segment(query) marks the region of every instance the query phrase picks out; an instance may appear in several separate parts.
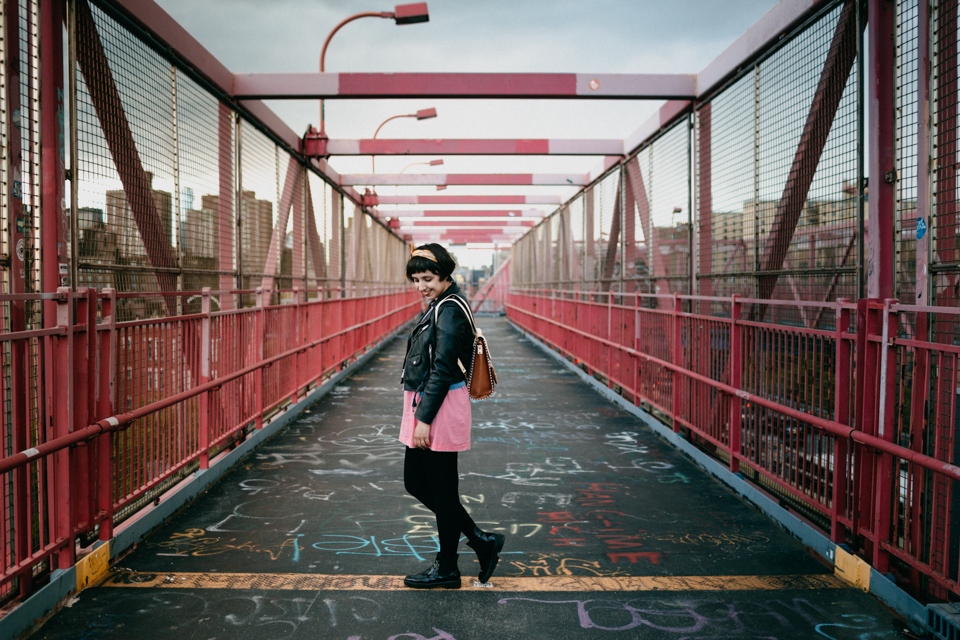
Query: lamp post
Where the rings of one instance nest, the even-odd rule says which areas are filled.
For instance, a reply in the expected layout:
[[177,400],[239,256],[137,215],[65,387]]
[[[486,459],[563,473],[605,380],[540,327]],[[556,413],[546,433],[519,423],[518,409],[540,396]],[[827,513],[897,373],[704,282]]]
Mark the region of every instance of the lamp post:
[[[372,139],[376,139],[379,132],[385,124],[395,119],[404,118],[415,118],[418,120],[423,120],[437,117],[437,113],[435,108],[429,108],[420,110],[413,114],[401,114],[392,116],[383,121],[378,127],[375,132]],[[372,173],[375,173],[375,156],[371,155],[371,159]]]
[[[396,5],[394,12],[362,12],[346,18],[333,28],[325,40],[320,57],[320,73],[325,72],[325,55],[331,39],[342,27],[351,22],[361,18],[371,17],[389,19],[394,19],[396,24],[400,25],[421,23],[430,21],[426,3],[413,3],[415,4]],[[324,100],[320,100],[321,137],[325,135],[325,123]]]
[[[428,162],[417,162],[411,163],[405,166],[400,172],[401,174],[407,169],[413,166],[423,165],[434,166],[439,166],[444,164],[443,159],[436,159]],[[399,192],[399,185],[395,187],[395,192],[398,196]]]
[[400,172],[401,174],[407,169],[413,166],[422,165],[435,166],[439,166],[444,164],[443,159],[436,159],[428,162],[417,162],[411,163],[405,166]]

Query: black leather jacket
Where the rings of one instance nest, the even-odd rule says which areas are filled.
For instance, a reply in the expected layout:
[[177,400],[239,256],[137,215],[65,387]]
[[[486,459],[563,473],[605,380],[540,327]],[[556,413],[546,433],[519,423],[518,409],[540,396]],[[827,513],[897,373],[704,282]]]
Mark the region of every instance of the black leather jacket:
[[436,327],[434,327],[434,307],[442,300],[452,295],[457,295],[467,301],[456,283],[452,283],[448,289],[429,306],[414,329],[408,341],[402,380],[404,390],[422,392],[422,398],[418,394],[415,398],[416,405],[415,418],[431,425],[439,410],[451,385],[464,381],[465,377],[457,362],[459,358],[464,367],[469,367],[474,337],[469,320],[459,306],[452,301],[440,306]]

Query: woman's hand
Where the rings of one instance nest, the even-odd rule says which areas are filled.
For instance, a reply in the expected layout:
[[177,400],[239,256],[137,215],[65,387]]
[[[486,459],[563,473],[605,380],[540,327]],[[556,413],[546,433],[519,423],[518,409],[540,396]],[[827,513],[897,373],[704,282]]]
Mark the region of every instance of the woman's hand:
[[418,420],[415,428],[413,440],[416,448],[427,449],[430,447],[430,425]]

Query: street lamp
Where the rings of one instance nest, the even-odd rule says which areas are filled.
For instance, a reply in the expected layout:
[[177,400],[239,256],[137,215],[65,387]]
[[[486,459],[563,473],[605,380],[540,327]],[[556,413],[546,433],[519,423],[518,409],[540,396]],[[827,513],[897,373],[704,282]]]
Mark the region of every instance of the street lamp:
[[[405,166],[400,172],[401,174],[407,169],[413,166],[424,165],[432,166],[436,166],[443,165],[444,163],[443,159],[437,159],[427,162],[417,162],[411,163]],[[399,185],[395,189],[395,193],[399,196]]]
[[[426,22],[430,19],[426,2],[401,5],[396,5],[394,12],[362,12],[346,18],[333,28],[325,40],[320,57],[320,73],[325,72],[325,55],[332,37],[344,26],[350,22],[361,18],[372,17],[390,19],[394,19],[397,25],[413,24]],[[322,99],[320,105],[321,127],[320,131],[321,137],[325,135],[324,101]]]
[[405,166],[400,172],[401,174],[407,169],[413,166],[422,165],[435,166],[439,166],[444,164],[443,159],[436,159],[428,162],[417,162],[411,163]]
[[[429,108],[420,110],[413,114],[401,114],[389,117],[380,124],[373,135],[373,139],[376,139],[377,135],[384,125],[392,120],[402,118],[415,118],[418,120],[423,120],[437,117],[437,113],[435,108]],[[371,155],[372,169],[372,173],[375,173],[375,156]]]

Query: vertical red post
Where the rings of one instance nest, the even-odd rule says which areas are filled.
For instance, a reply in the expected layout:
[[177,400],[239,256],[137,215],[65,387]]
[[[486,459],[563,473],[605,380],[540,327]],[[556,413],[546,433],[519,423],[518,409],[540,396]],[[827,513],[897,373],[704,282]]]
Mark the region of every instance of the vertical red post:
[[[303,330],[303,325],[301,321],[301,315],[303,308],[301,304],[301,292],[299,286],[294,286],[295,312],[295,336],[294,341],[296,348],[300,348],[304,342],[302,334]],[[299,396],[300,380],[300,363],[301,353],[298,351],[293,358],[293,387],[290,399],[291,404],[296,404]]]
[[[699,211],[699,275],[713,275],[712,191],[712,103],[707,103],[696,111],[699,125],[697,146],[698,160],[698,168],[697,187],[699,191],[698,207]],[[712,296],[712,278],[698,279],[695,274],[693,279],[698,288],[693,292],[695,295]],[[700,309],[700,313],[710,316],[708,303],[708,310]]]
[[[234,227],[234,217],[239,220],[240,216],[239,208],[235,212],[234,201],[234,114],[230,107],[222,103],[218,103],[218,163],[219,189],[217,198],[218,244],[219,286],[220,290],[242,289],[242,283],[237,280],[237,270],[234,264]],[[221,294],[219,309],[225,310],[234,308],[234,296]],[[238,299],[237,306],[242,306]]]
[[[672,362],[676,365],[681,366],[683,365],[681,337],[682,329],[680,316],[682,308],[680,299],[678,295],[674,293],[674,310],[672,316]],[[681,395],[681,385],[683,378],[681,374],[677,372],[673,372],[672,397],[672,407],[673,429],[674,433],[680,433],[680,426],[678,420],[681,413],[680,409]]]
[[[10,259],[8,292],[16,294],[25,293],[24,236],[24,209],[22,199],[21,149],[20,123],[13,118],[20,115],[20,28],[18,0],[6,0],[4,4],[6,23],[4,38],[7,59],[5,68],[6,98],[7,163],[7,176],[10,183],[6,193],[8,211],[7,234]],[[11,421],[14,451],[19,452],[30,447],[28,388],[25,340],[11,342]],[[30,556],[29,496],[30,488],[28,466],[22,466],[14,474],[16,541],[16,560]],[[25,331],[25,301],[10,301],[10,332]],[[32,588],[32,575],[26,571],[20,579],[21,593],[26,597]]]
[[[640,339],[641,331],[641,324],[643,315],[640,310],[640,306],[641,298],[639,293],[635,293],[634,298],[635,307],[634,314],[634,333],[633,348],[635,352],[640,352],[641,348],[641,343]],[[639,369],[643,361],[639,356],[631,358],[632,365],[633,385],[632,391],[634,398],[634,402],[635,406],[639,406],[641,402],[640,395],[640,387],[641,379]]]
[[[64,79],[62,26],[64,19],[64,0],[40,0],[40,55],[41,73],[40,84],[42,192],[41,213],[42,244],[44,251],[42,269],[42,287],[44,292],[53,292],[60,286],[67,286],[66,213],[64,209],[65,187]],[[49,317],[46,326],[54,326],[56,305],[51,301],[45,305]]]
[[[878,304],[876,300],[860,299],[857,308],[857,363],[856,404],[855,415],[861,430],[868,435],[877,435],[877,397],[879,374],[878,344],[870,338],[880,333],[881,325],[877,311]],[[853,535],[871,534],[874,517],[874,487],[876,463],[875,453],[861,446],[855,448],[854,467],[857,471],[857,483],[858,503],[853,511]],[[873,543],[868,539],[866,547],[868,555],[872,555]],[[862,530],[866,524],[866,531]]]
[[[613,370],[614,348],[610,346],[606,346],[605,350],[607,355],[606,362],[606,374],[609,388],[613,388]],[[607,317],[606,340],[612,343],[612,315],[613,295],[613,291],[607,291]],[[555,300],[551,306],[551,312],[550,317],[556,319],[555,308]],[[552,330],[554,325],[547,325],[547,334],[556,333]]]
[[[266,339],[266,334],[264,304],[264,290],[259,287],[256,290],[256,306],[257,310],[256,314],[257,322],[255,353],[256,361],[259,365],[264,359],[264,343]],[[263,425],[263,396],[265,369],[261,367],[256,370],[255,375],[255,383],[254,387],[255,395],[255,417],[256,429],[262,429]]]
[[[741,390],[742,382],[742,334],[743,328],[740,323],[742,308],[739,295],[732,296],[730,339],[730,362],[731,384],[737,391]],[[739,472],[739,460],[741,445],[742,399],[738,396],[732,396],[730,400],[730,436],[729,440],[730,452],[730,470],[734,473]]]
[[[72,430],[74,415],[74,389],[72,383],[74,358],[73,341],[72,300],[70,288],[61,287],[57,289],[57,326],[64,330],[64,335],[58,336],[55,347],[57,364],[54,380],[54,392],[59,401],[55,403],[54,424],[54,438],[67,436]],[[61,569],[67,569],[75,564],[75,551],[73,538],[74,508],[72,454],[71,449],[64,449],[53,454],[54,474],[57,480],[54,488],[56,507],[55,533],[57,544],[63,545],[58,552],[57,566]]]
[[867,240],[868,244],[867,283],[867,298],[881,299],[892,298],[895,260],[894,244],[895,162],[895,78],[896,68],[895,15],[897,5],[886,0],[868,0],[869,63],[871,72],[868,95],[868,116],[870,124],[868,135],[868,155],[870,186]]
[[[60,286],[68,286],[67,270],[64,201],[65,195],[65,157],[63,65],[63,49],[62,26],[64,18],[64,0],[40,0],[40,45],[41,183],[41,224],[43,253],[42,268],[42,292],[54,292]],[[48,421],[54,410],[53,377],[54,362],[53,341],[50,337],[43,339],[43,359],[44,419]],[[43,303],[43,320],[45,329],[56,326],[56,302],[51,300]],[[48,478],[52,479],[52,469],[48,468]]]
[[[895,411],[896,401],[896,348],[893,344],[893,339],[897,334],[897,324],[898,314],[890,308],[897,300],[887,299],[884,303],[879,320],[882,324],[882,341],[879,347],[880,354],[880,374],[878,400],[878,416],[877,425],[879,437],[888,442],[895,441],[896,421]],[[889,568],[889,554],[883,548],[883,543],[889,542],[892,516],[893,487],[897,480],[894,471],[894,459],[890,453],[877,454],[875,489],[874,519],[873,524],[874,540],[872,564],[877,571],[885,574]]]
[[[73,417],[69,431],[80,430],[91,424],[95,390],[93,372],[89,356],[95,325],[96,296],[92,288],[81,288],[77,290],[72,347],[73,357],[72,375],[73,393]],[[76,524],[83,523],[92,529],[93,502],[90,490],[94,487],[95,463],[93,457],[93,447],[82,445],[73,450],[71,464],[74,469],[74,513],[77,518]]]
[[[851,344],[845,336],[850,330],[850,310],[843,307],[847,300],[839,299],[836,304],[835,349],[835,365],[836,369],[834,397],[834,422],[849,425],[850,407],[849,399],[851,364]],[[845,538],[845,528],[838,520],[847,514],[848,487],[854,484],[849,476],[847,440],[836,436],[834,443],[833,495],[831,513],[831,538],[834,542],[843,543]]]
[[[98,371],[96,419],[99,420],[116,415],[115,399],[116,395],[116,291],[110,287],[102,291],[101,308],[101,317],[103,328],[97,331],[99,356]],[[100,479],[97,498],[100,521],[100,540],[109,540],[113,536],[113,433],[105,433],[98,437],[98,475]]]
[[[211,291],[210,287],[203,287],[201,297],[201,313],[203,317],[201,321],[200,369],[199,384],[204,385],[210,381],[211,371],[211,344],[212,328],[211,305]],[[210,390],[200,393],[199,400],[199,449],[200,453],[199,466],[200,470],[209,469],[209,459],[211,426],[211,415]]]

